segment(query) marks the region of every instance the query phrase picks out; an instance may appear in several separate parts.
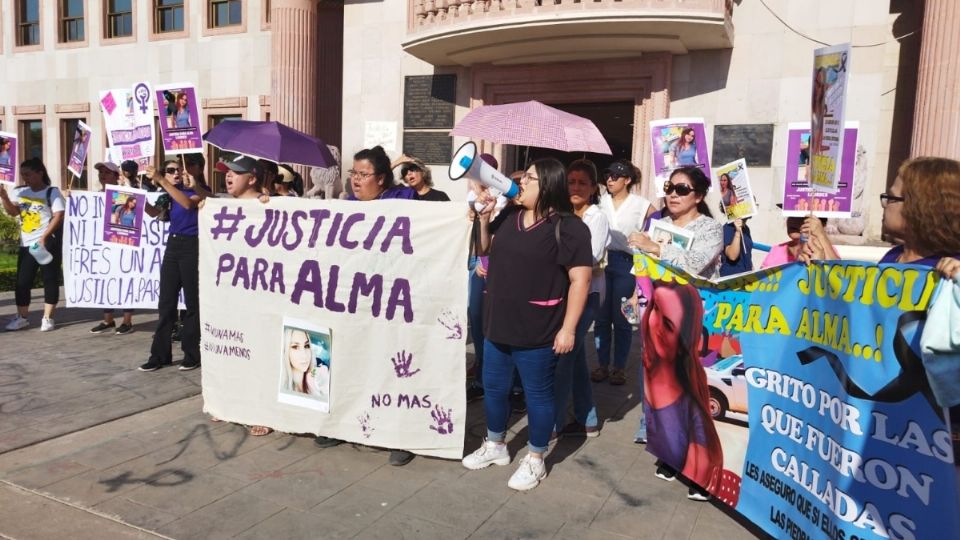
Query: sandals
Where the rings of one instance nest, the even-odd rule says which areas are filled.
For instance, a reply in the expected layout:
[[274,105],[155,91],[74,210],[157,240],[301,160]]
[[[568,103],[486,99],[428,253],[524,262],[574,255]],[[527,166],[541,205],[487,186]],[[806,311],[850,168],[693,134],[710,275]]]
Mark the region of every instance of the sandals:
[[626,381],[626,376],[623,369],[613,369],[610,374],[609,380],[611,385],[624,385]]
[[601,382],[607,379],[609,375],[608,367],[604,366],[599,366],[591,372],[590,378],[594,382]]
[[265,436],[273,432],[273,430],[266,426],[250,426],[248,431],[250,435],[256,437]]

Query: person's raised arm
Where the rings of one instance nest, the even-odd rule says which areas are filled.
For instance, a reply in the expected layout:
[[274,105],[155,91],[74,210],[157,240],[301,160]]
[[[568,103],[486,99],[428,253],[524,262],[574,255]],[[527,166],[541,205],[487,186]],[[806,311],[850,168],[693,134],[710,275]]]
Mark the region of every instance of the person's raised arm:
[[19,206],[11,201],[7,192],[6,187],[0,185],[0,200],[6,213],[13,217],[19,216],[20,212]]

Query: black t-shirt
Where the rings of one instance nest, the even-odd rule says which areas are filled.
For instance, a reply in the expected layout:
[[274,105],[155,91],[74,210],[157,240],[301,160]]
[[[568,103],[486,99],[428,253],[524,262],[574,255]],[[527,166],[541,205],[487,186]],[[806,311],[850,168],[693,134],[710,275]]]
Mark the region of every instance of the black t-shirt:
[[[484,331],[486,339],[498,344],[530,348],[551,346],[563,322],[569,285],[567,268],[593,265],[589,228],[576,215],[562,217],[554,214],[533,224],[529,229],[523,229],[521,206],[506,207],[490,225],[490,231],[494,236],[490,250],[486,297],[484,301]],[[558,244],[555,228],[560,219],[560,238]]]
[[431,201],[450,201],[449,196],[444,192],[431,188],[426,194],[422,195],[417,194],[416,200]]

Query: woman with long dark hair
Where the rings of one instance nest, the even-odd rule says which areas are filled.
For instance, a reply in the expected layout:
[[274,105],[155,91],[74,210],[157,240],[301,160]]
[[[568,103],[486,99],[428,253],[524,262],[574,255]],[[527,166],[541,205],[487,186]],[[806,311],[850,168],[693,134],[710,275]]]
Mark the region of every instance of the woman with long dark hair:
[[[644,407],[648,440],[647,447],[661,462],[656,476],[671,481],[677,471],[709,492],[717,492],[723,464],[722,450],[717,432],[709,412],[709,389],[699,353],[701,344],[704,311],[702,301],[695,287],[674,282],[656,282],[650,303],[644,313],[641,325],[643,339],[644,389]],[[688,497],[695,500],[706,500],[706,494],[701,490],[691,486]]]
[[[7,189],[0,185],[0,201],[8,215],[20,218],[20,247],[18,252],[15,297],[17,315],[5,326],[8,331],[20,330],[30,325],[27,319],[32,287],[37,271],[41,271],[44,289],[44,313],[41,323],[41,332],[55,329],[54,311],[59,299],[59,284],[61,272],[62,243],[62,227],[65,209],[65,200],[59,189],[51,186],[51,179],[43,162],[38,158],[30,158],[20,164],[20,175],[25,185],[13,189],[12,196],[7,193]],[[51,257],[48,262],[42,263],[31,252],[31,246],[34,252],[47,251]]]
[[530,436],[527,453],[507,484],[510,488],[522,491],[532,489],[547,475],[542,456],[548,447],[555,420],[554,395],[554,376],[557,357],[574,349],[576,328],[589,292],[592,262],[589,228],[574,215],[564,168],[559,161],[549,158],[535,161],[522,176],[516,205],[507,207],[491,223],[492,201],[481,210],[480,233],[481,254],[490,254],[484,320],[485,334],[483,376],[485,391],[484,405],[487,422],[487,438],[480,448],[462,460],[464,467],[474,470],[493,465],[507,465],[510,461],[505,439],[510,411],[509,399],[514,370],[518,369],[525,394]]
[[681,130],[680,136],[673,144],[669,150],[674,159],[674,166],[678,167],[693,166],[697,164],[697,144],[695,140],[695,130],[689,126]]

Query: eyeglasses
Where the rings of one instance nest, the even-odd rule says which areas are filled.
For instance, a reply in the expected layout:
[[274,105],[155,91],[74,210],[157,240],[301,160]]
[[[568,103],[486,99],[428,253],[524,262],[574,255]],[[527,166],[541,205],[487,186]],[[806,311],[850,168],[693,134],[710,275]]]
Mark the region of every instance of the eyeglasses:
[[884,193],[880,194],[881,206],[885,208],[891,203],[901,203],[905,201],[905,198],[888,194]]
[[347,171],[350,178],[360,178],[365,179],[376,175],[376,173],[370,172],[366,172],[354,170],[351,169]]
[[529,173],[525,172],[520,178],[520,182],[522,183],[539,182],[539,178]]
[[676,191],[678,196],[686,196],[695,191],[693,187],[687,184],[672,184],[670,181],[665,182],[663,187],[665,194],[669,195]]
[[167,174],[175,175],[180,173],[182,169],[176,168],[167,168],[163,171]]

